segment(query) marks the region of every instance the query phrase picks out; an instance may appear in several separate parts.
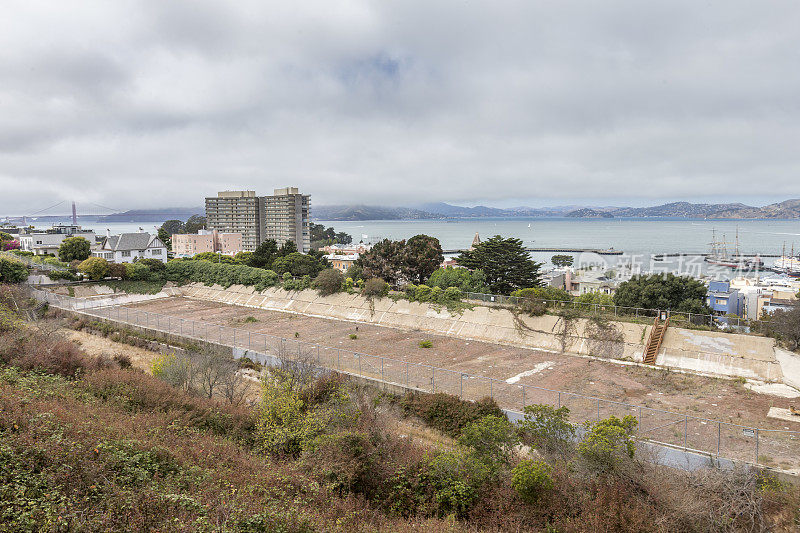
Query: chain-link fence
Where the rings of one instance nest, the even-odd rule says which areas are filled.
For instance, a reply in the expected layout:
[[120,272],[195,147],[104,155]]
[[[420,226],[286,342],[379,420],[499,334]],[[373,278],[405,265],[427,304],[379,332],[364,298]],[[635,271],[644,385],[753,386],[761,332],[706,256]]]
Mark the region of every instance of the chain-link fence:
[[671,324],[675,326],[690,326],[727,327],[745,331],[750,327],[750,320],[745,318],[681,312],[674,311],[621,306],[573,301],[554,300],[467,292],[463,296],[468,300],[499,305],[518,305],[525,300],[537,302],[551,309],[571,309],[579,311],[588,316],[601,316],[629,319],[652,319],[664,313],[669,314]]
[[149,331],[238,348],[243,355],[263,363],[268,356],[313,357],[321,367],[410,389],[433,393],[448,393],[467,400],[477,400],[488,396],[496,400],[502,408],[521,413],[526,405],[543,404],[569,408],[572,421],[579,424],[590,423],[612,416],[632,415],[638,421],[637,438],[715,457],[770,466],[796,466],[800,455],[800,432],[757,428],[574,393],[515,383],[387,357],[369,355],[344,349],[300,341],[222,325],[144,311],[122,306],[106,306],[90,300],[59,295],[31,287],[33,297],[52,306],[123,325],[141,328]]

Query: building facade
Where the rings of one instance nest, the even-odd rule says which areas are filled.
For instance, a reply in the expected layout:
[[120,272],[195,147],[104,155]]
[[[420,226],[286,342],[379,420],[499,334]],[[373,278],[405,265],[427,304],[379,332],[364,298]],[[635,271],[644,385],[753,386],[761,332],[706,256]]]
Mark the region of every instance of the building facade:
[[220,253],[226,255],[234,255],[243,250],[242,234],[238,233],[221,233],[216,230],[201,230],[196,234],[176,234],[172,235],[172,246],[173,252],[176,257],[191,257],[200,253],[210,252],[213,253]]
[[92,251],[92,256],[99,257],[115,263],[131,263],[138,259],[156,259],[162,262],[167,262],[167,248],[158,238],[147,233],[124,233],[120,235],[107,236],[96,250]]
[[206,197],[205,206],[208,230],[216,230],[220,233],[237,233],[241,235],[242,242],[241,246],[244,251],[254,251],[259,244],[263,242],[262,231],[263,226],[261,209],[262,199],[256,196],[255,191],[220,191],[216,197]]
[[279,246],[288,241],[293,241],[300,252],[307,253],[311,250],[310,239],[310,196],[301,194],[295,186],[275,190],[272,196],[256,196],[255,191],[223,191],[218,193],[217,197],[208,197],[205,202],[208,228],[223,233],[239,233],[242,237],[242,251],[254,251],[258,245],[268,239],[274,239]]
[[296,187],[287,187],[280,189],[275,189],[273,195],[262,197],[263,215],[263,229],[262,240],[273,239],[277,242],[279,246],[288,241],[294,241],[299,252],[306,253],[311,251],[310,230],[310,196],[301,194]]
[[334,254],[324,256],[330,263],[331,267],[344,273],[358,260],[360,254],[356,254],[346,255]]
[[57,225],[45,231],[19,233],[20,250],[32,252],[36,255],[57,255],[62,242],[67,238],[75,236],[84,237],[93,247],[95,243],[95,232],[88,230],[83,230],[80,226],[62,225]]

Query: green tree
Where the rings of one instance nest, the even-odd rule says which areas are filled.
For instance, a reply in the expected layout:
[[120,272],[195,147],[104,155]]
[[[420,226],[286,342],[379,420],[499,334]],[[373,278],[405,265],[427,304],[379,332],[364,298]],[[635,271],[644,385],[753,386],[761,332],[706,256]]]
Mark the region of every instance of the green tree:
[[175,219],[165,221],[158,229],[157,234],[159,239],[164,243],[168,250],[172,250],[171,243],[171,236],[177,233],[179,234],[185,232],[185,227],[183,222]]
[[198,214],[196,214],[189,217],[182,230],[186,233],[192,234],[197,233],[200,229],[204,229],[207,225],[207,221],[206,217]]
[[375,278],[379,278],[384,280],[391,285],[396,285],[401,278],[402,258],[402,252],[405,245],[405,240],[395,241],[389,239],[385,239],[375,244],[369,251],[361,255],[356,262],[362,269],[362,274],[365,279]]
[[771,315],[763,316],[761,328],[769,335],[784,343],[791,350],[797,350],[800,345],[800,305],[795,305],[791,309],[774,311]]
[[559,267],[573,266],[574,259],[573,256],[564,254],[558,254],[551,257],[551,262],[554,266]]
[[82,261],[88,258],[91,254],[91,245],[87,239],[77,236],[64,239],[59,247],[58,256],[60,261],[67,263],[75,260]]
[[617,306],[669,310],[694,313],[710,314],[710,310],[705,304],[707,290],[703,282],[688,276],[679,276],[669,273],[665,275],[658,274],[634,276],[631,280],[621,283],[612,299]]
[[300,277],[308,275],[314,277],[325,268],[325,265],[315,258],[315,257],[297,252],[293,252],[284,257],[279,257],[272,263],[272,270],[279,274],[282,274],[287,272],[296,277]]
[[480,269],[485,273],[488,286],[493,293],[508,294],[515,290],[528,287],[536,287],[541,285],[541,276],[539,270],[542,264],[532,260],[525,249],[521,240],[514,238],[506,238],[496,235],[476,246],[471,250],[464,251],[456,260],[458,264],[472,270]]
[[89,257],[78,265],[78,270],[86,274],[91,280],[99,280],[105,277],[108,272],[108,263],[105,259],[97,257]]
[[413,283],[424,283],[440,266],[444,259],[441,245],[437,238],[422,234],[411,237],[406,243],[402,250],[400,260],[400,269],[402,274],[406,281]]
[[278,249],[277,255],[280,257],[285,257],[293,253],[298,253],[298,249],[296,243],[290,240],[286,240]]
[[254,252],[252,252],[248,260],[248,266],[257,268],[270,269],[274,261],[278,256],[278,247],[277,242],[273,239],[267,239],[258,246]]

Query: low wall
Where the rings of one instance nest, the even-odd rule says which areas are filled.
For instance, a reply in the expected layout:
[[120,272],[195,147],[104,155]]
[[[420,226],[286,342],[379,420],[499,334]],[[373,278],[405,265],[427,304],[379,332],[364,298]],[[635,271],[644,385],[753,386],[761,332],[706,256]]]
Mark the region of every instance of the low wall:
[[[586,329],[593,327],[589,319],[576,319],[568,336],[559,335],[563,328],[562,318],[552,315],[533,317],[516,315],[506,308],[478,306],[456,314],[430,304],[383,298],[371,303],[361,296],[343,293],[322,297],[312,290],[288,292],[274,287],[257,293],[253,288],[235,285],[225,289],[217,285],[209,287],[196,283],[177,288],[183,296],[222,303],[302,314],[310,316],[359,322],[402,329],[417,330],[460,338],[558,352],[565,351],[575,354],[641,362],[644,345],[650,333],[651,326],[624,322],[613,322],[622,342],[603,342],[591,339]],[[663,342],[657,364],[689,371],[729,376],[739,376],[768,381],[782,381],[783,374],[774,354],[774,339],[738,334],[669,328]]]

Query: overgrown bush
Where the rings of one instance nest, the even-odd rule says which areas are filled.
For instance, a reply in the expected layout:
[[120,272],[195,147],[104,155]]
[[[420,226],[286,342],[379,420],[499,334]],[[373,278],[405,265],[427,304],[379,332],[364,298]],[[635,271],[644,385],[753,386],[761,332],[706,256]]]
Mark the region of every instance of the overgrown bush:
[[427,281],[427,285],[431,287],[439,287],[444,290],[450,288],[454,288],[464,292],[489,293],[489,288],[486,282],[486,277],[482,270],[478,269],[472,271],[465,268],[457,268],[449,266],[448,267],[439,269],[434,272]]
[[632,435],[638,423],[632,415],[627,415],[621,419],[613,416],[587,426],[587,431],[578,446],[578,453],[592,466],[601,470],[613,469],[626,456],[633,459],[635,451],[635,445]]
[[503,412],[493,399],[486,397],[476,402],[462,400],[455,396],[443,393],[429,394],[420,394],[408,393],[400,400],[400,404],[405,413],[419,417],[429,425],[453,437],[458,437],[465,426],[487,416],[505,416]]
[[9,257],[0,257],[0,282],[9,283],[20,283],[26,281],[29,274],[27,265],[19,260]]
[[312,286],[318,291],[321,296],[326,296],[334,294],[342,290],[344,282],[344,276],[339,270],[332,268],[321,271],[318,276],[314,279]]
[[510,461],[514,446],[519,442],[515,427],[506,416],[489,415],[466,425],[462,429],[458,441],[460,445],[472,447],[478,456],[493,468],[497,468],[500,464],[506,464]]
[[108,272],[109,264],[105,259],[98,257],[91,257],[81,262],[78,267],[78,270],[86,274],[91,280],[99,280],[104,278]]
[[363,295],[368,298],[382,298],[389,294],[389,284],[379,278],[371,278],[365,282],[362,292]]
[[56,270],[47,273],[47,277],[54,281],[58,280],[77,281],[79,277],[74,273],[68,270]]
[[165,275],[167,280],[175,282],[185,282],[190,281],[203,283],[207,285],[218,284],[226,288],[234,284],[249,286],[254,286],[256,290],[260,291],[279,283],[278,274],[273,271],[241,265],[214,263],[207,261],[179,260],[171,260],[166,264]]
[[550,491],[554,488],[554,482],[552,476],[552,469],[546,462],[526,459],[513,468],[512,473],[511,485],[523,501],[530,504],[534,504],[546,493]]
[[565,406],[557,408],[544,404],[525,405],[524,412],[524,420],[519,423],[518,432],[523,442],[536,448],[549,453],[564,452],[570,449],[576,433],[576,427],[569,422],[569,409]]

